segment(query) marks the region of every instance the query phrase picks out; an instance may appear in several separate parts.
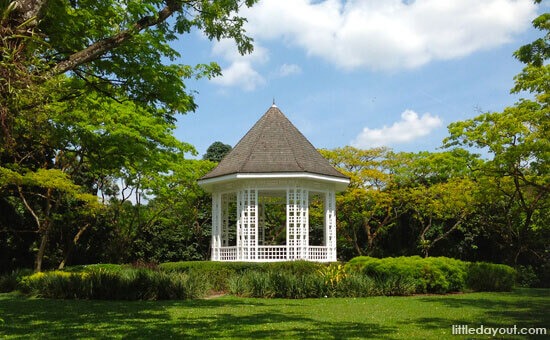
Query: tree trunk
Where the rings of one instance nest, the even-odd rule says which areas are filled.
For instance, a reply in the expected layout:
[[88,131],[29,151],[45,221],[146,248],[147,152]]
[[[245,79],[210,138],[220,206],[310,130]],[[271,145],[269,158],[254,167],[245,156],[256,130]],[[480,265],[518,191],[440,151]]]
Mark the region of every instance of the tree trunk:
[[425,247],[424,249],[423,247],[423,256],[424,258],[428,258],[429,256],[429,247]]
[[42,270],[42,264],[48,239],[49,233],[48,229],[46,229],[44,233],[42,235],[39,249],[36,257],[35,264],[35,272],[41,272]]
[[58,269],[64,269],[65,265],[67,264],[70,257],[78,241],[81,236],[86,230],[90,225],[90,223],[86,224],[81,228],[79,230],[72,240],[69,244],[67,251],[66,251],[63,259],[60,264],[59,263]]

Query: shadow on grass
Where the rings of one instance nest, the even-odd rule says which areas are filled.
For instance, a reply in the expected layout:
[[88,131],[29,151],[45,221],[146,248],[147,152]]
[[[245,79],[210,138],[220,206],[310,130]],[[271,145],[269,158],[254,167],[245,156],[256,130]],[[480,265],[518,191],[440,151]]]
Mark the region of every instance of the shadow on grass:
[[25,338],[103,338],[107,337],[124,338],[217,338],[221,337],[242,338],[374,338],[389,338],[395,329],[374,323],[360,322],[320,322],[315,319],[285,311],[285,306],[295,306],[300,303],[292,299],[277,305],[265,304],[260,300],[228,299],[173,301],[95,301],[32,299],[9,294],[0,297],[0,337],[5,336]]
[[[413,322],[426,328],[440,329],[444,327],[451,328],[450,322],[457,325],[468,325],[473,328],[482,324],[487,327],[513,327],[515,324],[518,328],[547,327],[550,325],[550,313],[548,313],[548,307],[550,304],[550,289],[517,289],[510,293],[488,293],[492,296],[479,298],[477,294],[469,294],[449,296],[429,297],[420,298],[419,301],[431,304],[440,304],[446,307],[457,310],[456,319],[451,320],[446,318],[434,318],[424,317],[415,319]],[[460,311],[465,309],[476,311],[478,323],[473,325],[470,317],[462,320]]]

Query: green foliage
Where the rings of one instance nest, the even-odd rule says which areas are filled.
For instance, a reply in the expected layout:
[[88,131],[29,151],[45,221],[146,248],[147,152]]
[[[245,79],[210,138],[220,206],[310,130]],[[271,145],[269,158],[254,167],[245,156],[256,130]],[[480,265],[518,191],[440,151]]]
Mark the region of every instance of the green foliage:
[[277,295],[276,289],[280,288],[282,287],[274,287],[270,276],[263,272],[253,271],[248,271],[242,275],[243,285],[244,287],[243,296],[254,297],[271,298]]
[[550,66],[548,62],[550,55],[550,14],[544,13],[533,21],[533,26],[545,34],[533,42],[519,48],[513,55],[526,65],[516,77],[512,93],[529,92],[534,96],[530,99],[521,99],[514,105],[506,108],[501,112],[487,112],[466,121],[451,123],[448,128],[450,136],[444,140],[444,145],[448,147],[461,146],[474,147],[489,153],[489,160],[476,169],[475,175],[479,190],[479,208],[482,216],[478,219],[481,225],[496,243],[508,245],[507,250],[500,249],[500,254],[505,254],[499,260],[513,265],[536,263],[543,265],[548,263],[548,228],[550,221],[547,212],[550,206],[549,194],[550,190],[550,141],[547,136],[550,129],[549,111],[550,107]]
[[203,278],[197,275],[182,273],[169,273],[144,269],[118,268],[116,270],[100,268],[93,268],[80,272],[67,272],[61,271],[41,272],[22,278],[19,288],[24,292],[36,296],[50,298],[73,299],[146,300],[179,299],[197,298],[205,295],[209,288]]
[[516,272],[516,282],[517,286],[522,287],[536,287],[541,283],[535,271],[532,266],[519,266],[515,268]]
[[244,273],[258,273],[258,275],[268,276],[270,272],[284,273],[293,276],[301,276],[316,273],[323,265],[318,263],[306,261],[277,262],[269,263],[226,262],[200,261],[188,261],[186,262],[172,262],[159,264],[159,268],[164,271],[170,272],[195,273],[205,279],[214,291],[227,291],[233,285],[242,286],[242,280],[238,279],[246,274]]
[[43,297],[70,299],[105,299],[128,300],[184,299],[201,297],[209,293],[228,293],[243,297],[286,298],[293,299],[327,297],[358,297],[382,295],[390,296],[420,293],[444,293],[471,290],[511,290],[516,272],[508,266],[485,263],[469,263],[444,257],[423,259],[417,256],[409,257],[377,259],[370,257],[358,257],[346,264],[324,264],[301,261],[274,263],[242,263],[198,261],[161,264],[157,266],[116,265],[108,264],[69,267],[67,271],[40,272],[30,275],[26,272],[13,273],[0,278],[0,284],[4,291],[10,291],[16,288],[27,294]]
[[378,291],[380,295],[389,296],[406,296],[411,295],[418,292],[417,289],[417,281],[413,277],[406,275],[402,275],[397,274],[393,275],[386,275],[379,277],[375,278],[376,286]]
[[477,262],[469,264],[466,283],[469,288],[476,291],[511,291],[516,280],[516,271],[507,265],[487,263]]
[[470,263],[454,259],[442,257],[424,259],[417,256],[409,257],[387,258],[380,259],[369,257],[357,257],[351,260],[346,266],[350,272],[360,272],[382,281],[381,285],[388,291],[409,292],[412,285],[414,293],[443,293],[463,291],[467,289],[496,291],[509,290],[513,288],[515,271],[511,267],[499,264],[483,263]]
[[386,294],[380,286],[382,282],[374,279],[361,273],[351,273],[345,275],[333,286],[329,286],[329,293],[334,297],[354,297],[352,298],[384,295],[392,295],[390,294]]
[[219,141],[215,141],[217,142],[212,143],[207,149],[206,153],[203,156],[203,160],[208,160],[213,162],[218,163],[232,150],[232,147]]
[[319,268],[318,272],[323,279],[326,285],[332,288],[336,287],[338,284],[348,276],[343,265],[334,263],[327,266]]
[[348,146],[331,150],[320,150],[324,157],[341,172],[350,178],[351,182],[347,190],[338,194],[336,198],[338,231],[340,239],[344,238],[346,243],[354,249],[354,255],[373,254],[379,252],[378,242],[396,223],[401,211],[397,198],[400,194],[398,189],[394,184],[394,178],[391,168],[392,155],[387,148],[377,148],[362,150],[353,147]]
[[230,292],[232,294],[248,297],[277,298],[288,298],[292,299],[318,297],[325,295],[326,290],[326,286],[323,278],[318,275],[311,273],[304,273],[300,274],[287,271],[277,271],[272,269],[266,272],[252,270],[246,271],[241,277],[231,279]]
[[6,274],[0,275],[0,293],[11,292],[17,290],[20,284],[22,278],[26,276],[31,275],[32,270],[28,269],[18,269]]
[[315,262],[300,260],[295,261],[274,262],[261,264],[259,265],[269,271],[276,272],[283,272],[299,276],[304,275],[310,274],[317,273],[319,269],[325,266],[325,264]]
[[171,262],[159,264],[160,269],[167,272],[188,273],[194,273],[203,278],[208,285],[215,291],[219,292],[226,291],[230,288],[230,285],[235,277],[240,277],[246,270],[254,268],[258,268],[260,264],[253,263],[227,262],[229,263],[206,261],[189,261],[185,262]]
[[305,298],[334,297],[360,297],[380,295],[412,295],[415,291],[415,282],[409,277],[397,275],[377,278],[373,278],[358,272],[346,273],[341,265],[333,264],[333,265],[320,267],[316,272],[304,272],[284,270],[279,271],[272,268],[265,271],[251,269],[246,271],[242,274],[231,277],[228,284],[229,293],[240,296],[249,297],[298,299]]
[[[22,241],[11,253],[30,253],[35,256],[36,270],[57,265],[61,268],[74,259],[81,263],[96,261],[132,262],[138,259],[162,261],[180,259],[205,259],[204,239],[208,237],[208,215],[198,202],[208,196],[189,184],[208,166],[185,164],[184,153],[196,153],[193,147],[176,139],[173,134],[176,116],[196,109],[193,90],[186,88],[185,82],[191,78],[212,77],[220,74],[220,67],[214,63],[186,65],[172,63],[181,55],[171,44],[182,34],[198,29],[211,39],[234,39],[241,54],[252,51],[252,41],[242,30],[245,19],[236,15],[242,5],[251,6],[255,1],[130,1],[123,4],[112,0],[89,1],[52,0],[31,2],[21,6],[2,6],[0,16],[0,198],[7,221],[32,219],[38,239]],[[14,225],[0,218],[1,239],[13,240],[30,228],[26,220]],[[142,202],[155,197],[150,207],[142,208]],[[12,264],[1,263],[0,271],[12,269]],[[102,247],[93,245],[107,239],[112,241]],[[167,246],[161,248],[151,240],[157,239]],[[171,202],[168,193],[180,192]],[[177,211],[186,212],[185,216],[177,215]],[[98,253],[84,254],[99,248]],[[98,195],[104,205],[97,204]],[[1,243],[2,247],[15,245]]]

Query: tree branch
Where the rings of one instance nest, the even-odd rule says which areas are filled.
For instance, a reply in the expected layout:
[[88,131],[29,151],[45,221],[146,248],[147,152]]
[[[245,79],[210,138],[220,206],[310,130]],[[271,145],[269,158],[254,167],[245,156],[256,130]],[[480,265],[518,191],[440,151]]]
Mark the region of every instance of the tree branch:
[[39,217],[38,216],[29,204],[26,199],[23,193],[21,186],[17,186],[18,192],[21,199],[24,205],[32,216],[33,216],[37,225],[37,229],[40,230],[41,228],[41,222]]
[[98,58],[106,52],[112,50],[130,39],[135,35],[144,29],[161,23],[174,13],[181,10],[182,6],[180,2],[175,0],[166,0],[166,6],[162,9],[154,16],[145,16],[134,24],[132,28],[125,30],[120,33],[108,38],[96,42],[86,48],[71,55],[69,57],[55,65],[49,72],[49,76],[59,75],[71,70],[82,64],[92,61]]
[[36,26],[40,17],[47,0],[15,0],[15,8],[12,17],[16,24],[18,26],[26,22],[26,28],[31,28]]

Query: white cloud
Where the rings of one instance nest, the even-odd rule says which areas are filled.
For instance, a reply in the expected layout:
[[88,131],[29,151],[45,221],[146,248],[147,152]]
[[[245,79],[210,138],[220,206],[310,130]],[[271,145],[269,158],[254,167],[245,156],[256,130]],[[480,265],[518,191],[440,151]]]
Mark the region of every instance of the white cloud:
[[288,44],[303,49],[309,55],[319,57],[345,69],[364,68],[379,70],[392,70],[418,67],[434,60],[442,60],[462,57],[479,50],[492,48],[511,41],[514,35],[526,30],[536,14],[536,7],[531,0],[418,0],[414,1],[382,0],[327,0],[323,1],[301,0],[286,1],[276,0],[263,0],[251,8],[243,10],[242,14],[248,18],[247,31],[255,40],[255,47],[260,46],[259,42],[267,40],[282,40]]
[[259,87],[264,85],[266,81],[263,76],[254,69],[254,65],[266,63],[269,59],[267,50],[260,46],[256,46],[253,52],[244,56],[240,55],[233,41],[225,39],[215,43],[213,47],[213,53],[223,57],[230,65],[222,68],[222,76],[217,77],[212,79],[213,82],[219,85],[228,87],[232,86],[236,86],[240,87],[246,91],[252,91]]
[[[265,84],[266,80],[257,70],[269,61],[269,51],[263,46],[271,40],[302,49],[307,55],[323,59],[340,68],[350,70],[359,68],[391,71],[415,68],[436,60],[446,60],[466,56],[480,50],[493,48],[512,41],[514,36],[526,30],[535,16],[537,7],[532,0],[386,0],[262,0],[251,8],[243,8],[239,14],[247,18],[248,22],[245,27],[247,34],[254,38],[254,53],[243,56],[239,54],[232,39],[213,43],[213,53],[223,58],[227,65],[222,68],[223,76],[213,79],[214,83],[224,86],[238,86],[249,92]],[[270,74],[282,77],[302,72],[298,65],[285,64]]]
[[405,143],[427,135],[432,131],[442,125],[442,120],[437,116],[433,116],[429,113],[425,113],[421,117],[415,112],[411,110],[405,110],[401,115],[401,120],[394,123],[389,127],[384,125],[382,128],[374,129],[366,127],[363,130],[355,139],[352,143],[353,146],[360,148],[365,148]]
[[240,87],[246,91],[252,91],[258,87],[265,84],[265,80],[258,72],[254,70],[250,63],[245,61],[235,61],[228,67],[223,69],[223,75],[212,79],[212,82],[224,86],[236,86]]
[[281,66],[276,74],[280,77],[285,77],[293,75],[299,74],[303,71],[302,70],[299,65],[293,64],[286,64],[286,63],[282,65]]

